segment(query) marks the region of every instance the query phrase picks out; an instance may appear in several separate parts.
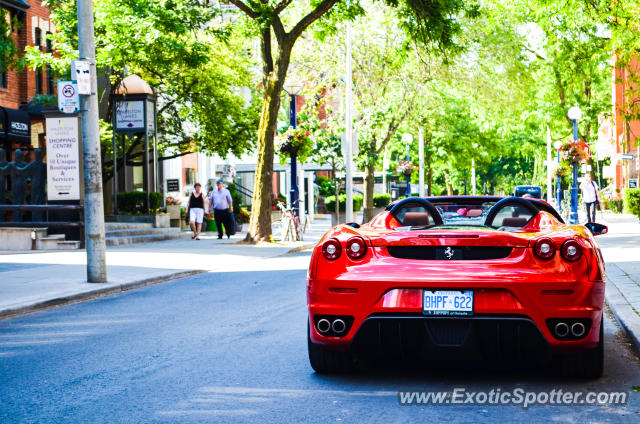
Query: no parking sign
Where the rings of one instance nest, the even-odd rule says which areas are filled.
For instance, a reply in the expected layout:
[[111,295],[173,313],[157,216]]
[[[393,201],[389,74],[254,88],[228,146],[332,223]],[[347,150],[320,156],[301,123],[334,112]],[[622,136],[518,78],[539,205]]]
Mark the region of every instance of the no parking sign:
[[70,114],[73,113],[77,113],[79,110],[79,100],[77,84],[72,81],[58,81],[58,107],[61,112]]

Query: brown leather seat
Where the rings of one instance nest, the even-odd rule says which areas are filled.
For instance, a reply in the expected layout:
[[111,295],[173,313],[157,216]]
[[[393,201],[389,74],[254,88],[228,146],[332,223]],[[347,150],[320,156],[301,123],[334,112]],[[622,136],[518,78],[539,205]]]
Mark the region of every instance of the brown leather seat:
[[424,212],[406,212],[403,219],[403,226],[428,226],[430,221],[428,213]]
[[526,224],[528,220],[525,218],[516,217],[513,217],[509,218],[504,218],[502,222],[502,226],[513,227],[522,227]]

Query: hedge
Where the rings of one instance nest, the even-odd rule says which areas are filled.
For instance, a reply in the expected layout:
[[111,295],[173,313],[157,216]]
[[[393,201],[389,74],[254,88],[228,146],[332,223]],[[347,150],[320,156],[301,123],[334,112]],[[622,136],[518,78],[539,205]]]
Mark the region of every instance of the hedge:
[[391,195],[389,194],[374,194],[373,199],[373,206],[377,208],[382,207],[384,207],[388,206],[391,202]]
[[[363,196],[359,194],[353,195],[353,211],[356,212],[361,210],[363,203]],[[327,211],[331,212],[335,212],[335,196],[329,196],[325,198],[325,207]],[[342,194],[339,196],[340,208],[340,212],[345,212],[346,208],[346,194]]]
[[[134,214],[146,212],[146,193],[143,191],[130,191],[128,192],[119,192],[117,195],[118,208],[120,211]],[[163,198],[163,194],[159,192],[150,192],[150,207],[151,211],[156,211],[162,206]]]
[[624,207],[625,211],[634,215],[640,217],[640,188],[636,188],[632,189],[626,189],[624,193]]

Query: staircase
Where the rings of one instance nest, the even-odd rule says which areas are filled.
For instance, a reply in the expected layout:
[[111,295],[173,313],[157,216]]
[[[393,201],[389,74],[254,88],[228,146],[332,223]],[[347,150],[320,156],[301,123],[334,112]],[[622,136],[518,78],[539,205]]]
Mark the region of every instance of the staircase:
[[176,239],[189,238],[192,233],[180,231],[182,230],[176,227],[162,228],[154,228],[152,223],[130,223],[109,222],[105,223],[106,231],[106,246],[117,246],[138,243],[144,243]]

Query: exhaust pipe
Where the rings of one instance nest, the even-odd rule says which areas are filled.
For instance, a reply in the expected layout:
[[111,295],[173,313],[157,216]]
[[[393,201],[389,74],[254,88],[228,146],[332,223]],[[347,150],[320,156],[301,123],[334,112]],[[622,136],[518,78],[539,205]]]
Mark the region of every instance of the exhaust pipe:
[[346,328],[346,326],[345,322],[341,319],[335,319],[332,324],[332,328],[335,333],[340,334],[344,332]]
[[580,322],[575,322],[571,327],[571,332],[574,337],[580,338],[585,335],[586,330],[585,325]]
[[554,331],[557,337],[562,338],[566,337],[569,333],[569,326],[564,322],[561,322],[557,323],[554,329]]
[[326,319],[321,319],[317,322],[316,326],[317,330],[321,333],[327,333],[331,328],[331,323]]

